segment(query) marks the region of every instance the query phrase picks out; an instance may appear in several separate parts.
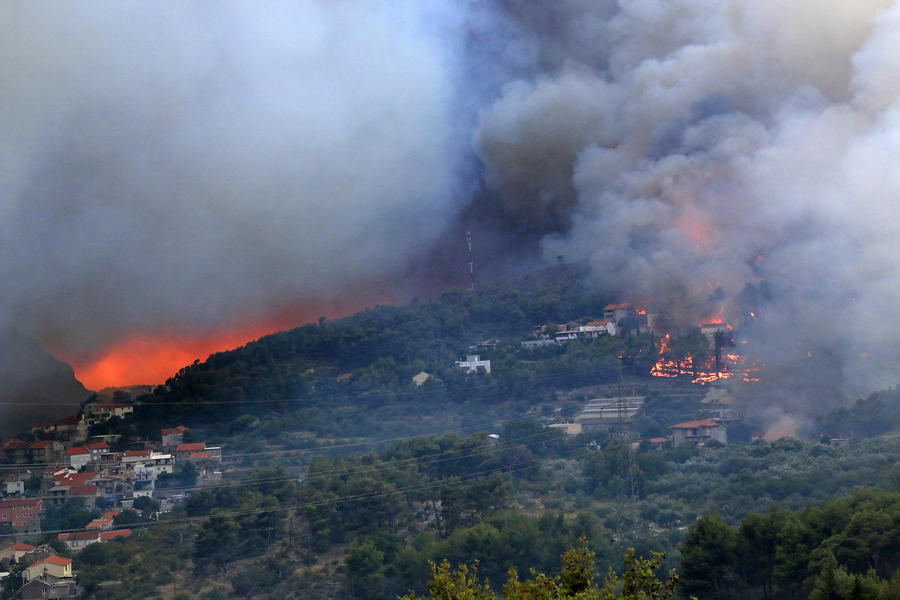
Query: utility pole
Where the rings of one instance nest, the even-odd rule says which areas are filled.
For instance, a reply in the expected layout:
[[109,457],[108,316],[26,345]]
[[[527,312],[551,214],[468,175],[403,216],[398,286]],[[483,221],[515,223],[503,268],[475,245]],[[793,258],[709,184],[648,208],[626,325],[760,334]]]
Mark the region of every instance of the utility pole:
[[468,258],[468,263],[470,271],[470,291],[474,292],[475,288],[474,283],[474,263],[472,251],[472,238],[471,231],[467,231]]

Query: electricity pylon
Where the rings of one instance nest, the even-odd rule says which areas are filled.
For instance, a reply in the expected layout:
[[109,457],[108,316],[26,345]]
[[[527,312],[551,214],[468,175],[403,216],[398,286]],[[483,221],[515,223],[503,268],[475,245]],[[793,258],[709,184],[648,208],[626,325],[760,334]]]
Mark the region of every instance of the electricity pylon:
[[617,454],[617,475],[618,479],[615,540],[620,540],[634,536],[642,530],[642,523],[639,506],[638,472],[635,460],[635,453],[632,449],[631,443],[636,431],[630,420],[628,403],[622,392],[621,369],[618,389],[617,406],[617,419],[613,431],[614,436],[619,438],[619,446]]

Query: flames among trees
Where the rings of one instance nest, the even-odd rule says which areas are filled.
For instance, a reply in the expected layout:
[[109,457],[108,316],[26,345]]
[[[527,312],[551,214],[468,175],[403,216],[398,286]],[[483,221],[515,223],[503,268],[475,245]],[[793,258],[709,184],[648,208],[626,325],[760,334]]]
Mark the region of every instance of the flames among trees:
[[683,376],[691,377],[693,383],[705,384],[737,375],[746,382],[757,381],[754,375],[757,369],[755,362],[748,365],[745,358],[734,352],[726,353],[725,349],[734,346],[733,338],[724,330],[717,331],[711,336],[705,335],[699,329],[674,339],[667,335],[660,340],[660,357],[650,371],[651,376],[672,378]]

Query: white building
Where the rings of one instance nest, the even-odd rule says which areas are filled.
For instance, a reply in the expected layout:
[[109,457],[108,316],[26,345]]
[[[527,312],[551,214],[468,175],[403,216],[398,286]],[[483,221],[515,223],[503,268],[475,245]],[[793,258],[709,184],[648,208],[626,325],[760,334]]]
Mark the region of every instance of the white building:
[[491,372],[491,364],[490,360],[481,360],[479,355],[467,355],[465,360],[456,361],[456,366],[462,369],[466,369],[468,373],[480,372],[489,373]]

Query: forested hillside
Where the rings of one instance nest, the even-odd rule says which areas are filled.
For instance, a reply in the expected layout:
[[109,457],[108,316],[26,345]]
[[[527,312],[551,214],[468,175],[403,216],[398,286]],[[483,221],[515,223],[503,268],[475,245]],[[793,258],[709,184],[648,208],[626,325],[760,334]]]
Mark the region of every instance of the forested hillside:
[[[530,335],[532,326],[602,318],[604,306],[611,300],[574,282],[471,293],[455,289],[435,299],[397,307],[382,306],[342,319],[307,325],[268,336],[236,350],[214,354],[206,361],[185,367],[145,401],[138,419],[150,428],[165,422],[209,426],[221,425],[243,415],[260,416],[300,411],[312,430],[329,435],[369,435],[390,437],[398,431],[382,431],[385,422],[395,422],[398,415],[472,414],[499,409],[504,418],[521,414],[539,404],[556,401],[558,393],[586,386],[618,381],[623,372],[625,377],[647,375],[654,359],[655,345],[651,335],[601,338],[588,342],[526,350],[519,343]],[[470,378],[453,364],[468,353],[477,353],[494,363],[491,375]],[[419,388],[410,378],[423,370],[435,378]],[[409,423],[404,433],[429,432],[427,423]],[[471,345],[490,339],[488,347],[470,351]],[[446,422],[432,430],[446,429]]]

